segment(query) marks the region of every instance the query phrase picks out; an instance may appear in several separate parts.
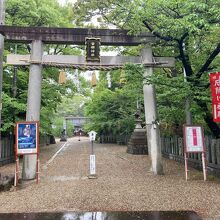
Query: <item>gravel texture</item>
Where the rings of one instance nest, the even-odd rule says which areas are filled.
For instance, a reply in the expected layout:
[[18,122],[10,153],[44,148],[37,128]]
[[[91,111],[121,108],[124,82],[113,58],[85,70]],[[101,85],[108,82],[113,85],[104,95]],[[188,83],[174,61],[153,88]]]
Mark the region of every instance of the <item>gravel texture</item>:
[[[146,211],[191,210],[196,211],[198,215],[205,217],[220,218],[220,181],[216,178],[208,177],[208,181],[204,182],[202,173],[190,168],[190,180],[186,182],[185,177],[184,166],[174,161],[163,159],[163,163],[165,175],[159,176],[153,175],[150,171],[150,161],[149,156],[143,155],[131,155],[126,153],[126,146],[122,146],[110,144],[95,144],[94,149],[96,157],[96,165],[97,179],[88,179],[89,169],[89,164],[90,144],[88,138],[81,138],[81,142],[76,138],[71,138],[66,144],[57,156],[51,161],[50,159],[54,154],[64,143],[59,143],[42,148],[40,154],[41,166],[40,183],[36,185],[35,181],[31,181],[16,188],[12,188],[11,191],[0,193],[0,212],[5,212],[9,213],[14,212],[83,211]],[[6,166],[0,167],[0,173],[8,175],[14,171],[16,165],[12,164]]]

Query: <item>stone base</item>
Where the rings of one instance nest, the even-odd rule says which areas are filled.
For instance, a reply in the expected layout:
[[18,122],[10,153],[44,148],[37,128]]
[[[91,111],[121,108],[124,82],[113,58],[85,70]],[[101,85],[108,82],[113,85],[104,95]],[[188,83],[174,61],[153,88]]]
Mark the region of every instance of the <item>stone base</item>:
[[144,129],[135,129],[131,136],[131,137],[128,143],[127,149],[127,153],[131,154],[142,155],[147,155],[148,153],[147,141],[146,130]]
[[62,142],[66,142],[67,140],[67,138],[64,134],[62,137],[61,135],[60,141]]
[[52,134],[50,137],[50,144],[56,144],[55,138]]
[[7,191],[11,189],[11,188],[14,184],[14,175],[8,175],[10,176],[6,176],[0,177],[0,191]]
[[147,145],[128,145],[127,149],[127,153],[137,155],[148,155],[148,152]]

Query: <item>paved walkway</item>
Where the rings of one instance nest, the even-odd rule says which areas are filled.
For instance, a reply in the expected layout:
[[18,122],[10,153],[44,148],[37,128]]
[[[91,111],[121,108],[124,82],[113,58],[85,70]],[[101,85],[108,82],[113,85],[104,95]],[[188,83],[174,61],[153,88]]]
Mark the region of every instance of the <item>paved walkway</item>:
[[[220,180],[209,177],[207,182],[204,182],[202,173],[191,168],[190,175],[190,181],[186,182],[184,174],[184,166],[174,161],[163,159],[165,175],[161,176],[154,176],[150,171],[150,160],[148,156],[138,155],[131,155],[126,153],[126,146],[122,146],[109,144],[95,144],[94,149],[96,156],[97,179],[88,179],[89,169],[89,164],[90,144],[88,138],[82,138],[79,142],[77,137],[64,142],[42,148],[40,157],[41,161],[41,179],[38,185],[32,182],[7,192],[0,193],[0,212],[32,212],[55,211],[144,211],[192,210],[195,211],[201,216],[206,218],[211,217],[220,218]],[[0,168],[0,173],[5,174],[13,173],[15,165],[11,164]],[[61,149],[57,154],[56,152]]]

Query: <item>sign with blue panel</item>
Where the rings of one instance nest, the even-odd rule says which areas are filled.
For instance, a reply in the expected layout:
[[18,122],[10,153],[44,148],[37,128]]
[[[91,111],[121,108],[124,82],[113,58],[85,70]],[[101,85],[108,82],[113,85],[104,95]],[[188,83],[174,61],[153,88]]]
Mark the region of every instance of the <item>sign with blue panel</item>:
[[39,123],[35,121],[28,122],[28,121],[26,122],[17,122],[16,125],[16,155],[25,154],[36,154],[38,153],[39,145]]

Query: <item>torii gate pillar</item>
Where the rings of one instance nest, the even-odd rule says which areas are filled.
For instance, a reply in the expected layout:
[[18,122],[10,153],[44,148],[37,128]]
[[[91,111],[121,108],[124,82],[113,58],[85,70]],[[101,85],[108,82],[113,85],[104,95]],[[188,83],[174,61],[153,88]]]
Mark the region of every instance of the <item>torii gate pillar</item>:
[[[144,95],[145,117],[147,133],[148,145],[149,153],[151,157],[152,168],[151,166],[152,171],[155,175],[159,175],[163,174],[162,158],[161,153],[161,146],[160,135],[159,126],[157,122],[157,111],[156,100],[155,89],[154,85],[148,85],[144,83],[143,90]],[[142,60],[143,64],[146,63],[153,63],[152,49],[150,45],[147,45],[142,51]],[[145,77],[149,76],[153,74],[153,68],[151,67],[145,67],[145,71],[144,76]]]
[[[38,40],[34,40],[33,42],[32,40],[31,56],[31,60],[36,61],[37,61],[37,64],[31,64],[30,67],[29,79],[28,90],[28,96],[27,105],[26,120],[29,121],[39,121],[40,119],[41,94],[42,73],[42,64],[40,64],[42,60],[43,50],[43,45],[42,41]],[[34,179],[36,174],[36,168],[37,156],[35,155],[25,155],[24,158],[23,166],[22,179],[27,180]]]

